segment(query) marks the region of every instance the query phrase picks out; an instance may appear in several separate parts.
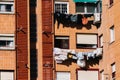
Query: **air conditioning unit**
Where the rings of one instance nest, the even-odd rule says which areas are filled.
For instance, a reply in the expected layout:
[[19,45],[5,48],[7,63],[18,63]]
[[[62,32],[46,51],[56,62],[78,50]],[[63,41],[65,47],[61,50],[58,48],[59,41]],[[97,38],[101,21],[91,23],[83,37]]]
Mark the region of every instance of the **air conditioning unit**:
[[94,13],[94,23],[101,21],[100,20],[101,14],[99,13]]

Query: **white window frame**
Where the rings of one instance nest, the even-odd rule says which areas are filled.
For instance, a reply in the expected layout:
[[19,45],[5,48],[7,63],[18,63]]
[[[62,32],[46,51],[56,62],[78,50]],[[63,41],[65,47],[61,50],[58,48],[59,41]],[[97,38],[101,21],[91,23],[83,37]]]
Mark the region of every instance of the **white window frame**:
[[0,34],[0,42],[1,40],[4,41],[2,40],[7,41],[11,41],[12,44],[11,45],[7,45],[2,47],[3,46],[0,46],[0,50],[14,50],[15,48],[15,38],[14,34]]
[[115,33],[114,26],[113,26],[111,27],[110,28],[110,43],[114,42],[115,40]]
[[[3,2],[4,1],[0,2],[1,5],[4,5],[4,11],[0,11],[0,13],[9,14],[13,14],[15,9],[14,8],[14,1],[5,1]],[[13,5],[11,8],[12,11],[5,11],[5,6],[8,5],[9,4]]]
[[[67,11],[66,14],[69,14],[69,2],[58,2],[58,1],[55,1],[55,4],[54,4],[54,10],[55,10],[55,4],[67,4]],[[55,11],[54,11],[55,12]],[[61,11],[60,11],[61,12]]]

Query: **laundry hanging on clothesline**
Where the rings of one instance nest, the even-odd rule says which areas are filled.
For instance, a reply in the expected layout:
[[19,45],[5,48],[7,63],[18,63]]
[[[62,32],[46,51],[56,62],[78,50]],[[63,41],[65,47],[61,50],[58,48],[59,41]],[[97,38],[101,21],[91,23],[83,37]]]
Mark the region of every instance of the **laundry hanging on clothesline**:
[[81,25],[85,25],[89,22],[88,21],[87,17],[93,16],[93,14],[88,14],[90,15],[86,14],[88,15],[78,14],[65,14],[57,12],[55,12],[54,15],[54,24],[57,20],[59,22],[57,23],[65,24],[69,24],[70,25],[74,24]]
[[102,56],[102,48],[98,48],[95,50],[88,52],[76,52],[75,50],[63,49],[58,48],[54,48],[53,51],[54,58],[56,62],[57,63],[61,63],[66,60],[70,59],[74,59],[77,60],[77,64],[81,67],[85,67],[86,63],[86,61],[90,59],[91,58],[96,59],[94,58]]

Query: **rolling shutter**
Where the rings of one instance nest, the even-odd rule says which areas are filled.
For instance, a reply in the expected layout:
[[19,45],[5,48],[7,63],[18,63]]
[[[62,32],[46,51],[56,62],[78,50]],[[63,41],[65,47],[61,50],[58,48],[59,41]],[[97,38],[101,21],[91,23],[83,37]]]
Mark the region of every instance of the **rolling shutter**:
[[96,70],[89,70],[87,71],[79,70],[77,71],[78,79],[79,80],[98,80],[98,71]]
[[85,34],[77,34],[77,44],[97,44],[97,35]]

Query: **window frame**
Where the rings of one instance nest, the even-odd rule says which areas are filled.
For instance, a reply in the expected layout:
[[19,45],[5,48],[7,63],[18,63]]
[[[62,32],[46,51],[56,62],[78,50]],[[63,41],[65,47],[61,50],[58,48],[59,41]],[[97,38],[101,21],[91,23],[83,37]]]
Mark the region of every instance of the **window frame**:
[[[85,49],[86,48],[86,49],[93,49],[98,47],[98,34],[97,33],[96,34],[95,33],[76,33],[76,48],[84,48]],[[82,35],[96,35],[96,44],[84,44],[82,46],[78,46],[82,44],[77,44],[78,41],[77,41],[77,36],[78,34],[82,34]],[[84,47],[85,45],[87,46],[87,45],[89,45],[89,47]],[[95,46],[95,47],[92,47],[92,46]],[[82,46],[83,46],[83,47]],[[90,47],[91,46],[91,47]]]
[[[54,13],[55,11],[56,13],[55,9],[56,11],[55,7],[57,7],[55,5],[58,4],[62,5],[63,4],[67,4],[67,12],[64,14],[69,14],[69,2],[65,2],[55,1],[54,5]],[[62,13],[62,11],[59,12]],[[62,9],[61,8],[61,10],[62,10]]]
[[115,31],[114,26],[115,25],[111,26],[109,30],[110,32],[110,43],[113,43],[115,40]]
[[[14,5],[14,1],[1,1],[0,4],[6,6],[6,5],[10,5],[11,4],[12,5],[10,10],[12,11],[1,11],[0,9],[0,15],[1,13],[6,14],[13,14],[15,12]],[[5,8],[5,10],[6,10],[6,9]]]
[[115,62],[111,64],[111,69],[112,69],[111,71],[112,75],[111,73],[112,80],[115,80],[116,78],[116,67]]
[[[58,44],[56,41],[56,37],[61,38],[67,38],[63,40],[68,40],[68,44],[67,42],[68,47],[64,48],[66,47],[60,47],[64,45],[65,44],[61,42],[62,44],[61,43],[59,47],[57,46],[59,48],[65,49],[69,49],[70,41],[70,37],[68,36],[55,36],[54,39],[54,47],[56,47],[56,42]],[[63,39],[58,39],[61,40]]]
[[[0,46],[0,50],[14,50],[15,48],[15,35],[13,34],[0,34],[0,41],[4,41],[8,42],[6,41],[11,41],[12,43],[12,47],[8,46],[7,47],[7,43],[6,46]],[[8,39],[9,40],[7,40],[7,39]]]
[[103,35],[102,33],[99,37],[99,47],[103,47],[103,42],[104,44],[103,39]]

